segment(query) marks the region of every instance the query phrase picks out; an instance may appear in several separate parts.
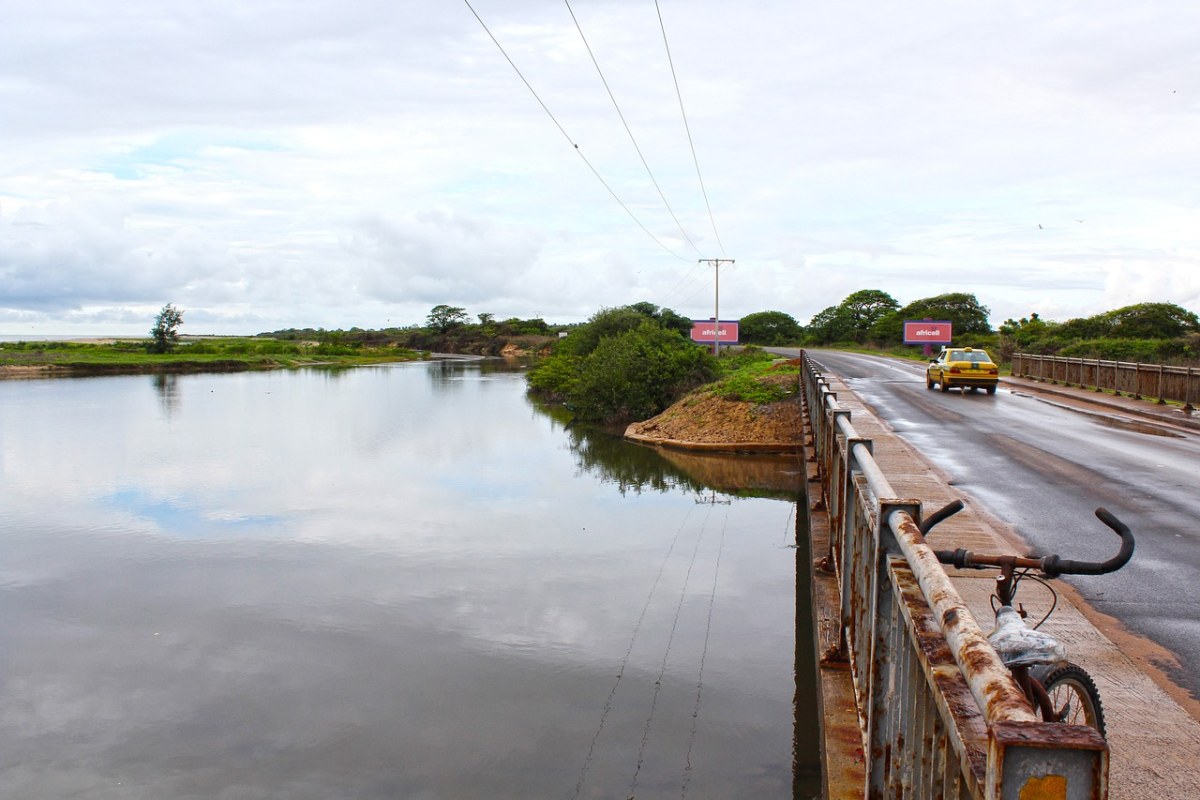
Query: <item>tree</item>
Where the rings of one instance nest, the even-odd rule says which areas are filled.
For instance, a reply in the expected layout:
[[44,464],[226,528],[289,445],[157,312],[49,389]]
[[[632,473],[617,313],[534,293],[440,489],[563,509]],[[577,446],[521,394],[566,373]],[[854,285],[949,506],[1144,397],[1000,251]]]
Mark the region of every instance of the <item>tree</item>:
[[789,314],[778,311],[763,311],[743,316],[739,322],[739,340],[745,344],[775,345],[786,345],[798,342],[802,332],[799,323]]
[[814,315],[811,319],[806,329],[807,337],[817,344],[829,344],[846,341],[852,339],[853,327],[844,308],[840,306],[830,306]]
[[591,353],[578,361],[578,378],[571,386],[568,400],[581,418],[608,422],[646,419],[662,411],[688,390],[714,379],[717,373],[716,358],[678,333],[650,320],[645,320],[636,328],[603,338]]
[[[888,338],[898,342],[903,320],[920,319],[948,320],[952,323],[954,337],[966,334],[991,334],[992,330],[988,318],[990,311],[987,307],[980,305],[974,294],[964,293],[948,293],[932,297],[916,300],[900,309],[893,315],[886,315],[892,327],[887,332]],[[881,317],[880,324],[885,321]]]
[[558,349],[562,352],[582,356],[590,354],[604,338],[614,336],[635,329],[652,317],[630,306],[613,308],[604,308],[594,314],[587,323],[572,331],[567,338],[562,341]]
[[445,334],[450,330],[465,323],[468,317],[464,308],[440,304],[432,308],[427,318],[428,325],[440,333]]
[[178,342],[178,328],[183,322],[183,311],[169,303],[164,306],[155,319],[155,324],[150,333],[152,340],[149,348],[152,352],[165,353],[172,349]]
[[1112,321],[1111,336],[1119,338],[1169,339],[1200,331],[1200,321],[1196,314],[1172,303],[1141,303],[1114,310],[1103,315]]
[[851,328],[855,341],[862,343],[867,339],[870,331],[877,322],[887,314],[895,312],[899,307],[899,303],[889,294],[881,290],[865,289],[850,294],[840,305],[844,316]]
[[668,308],[658,306],[645,300],[625,307],[660,323],[663,328],[674,330],[685,336],[689,336],[692,328],[692,320],[683,316]]

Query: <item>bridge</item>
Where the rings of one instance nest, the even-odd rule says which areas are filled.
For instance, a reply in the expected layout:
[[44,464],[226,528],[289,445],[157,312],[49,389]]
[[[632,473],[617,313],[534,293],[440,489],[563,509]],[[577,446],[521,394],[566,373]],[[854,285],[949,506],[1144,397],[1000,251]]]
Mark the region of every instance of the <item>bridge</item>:
[[[1089,621],[1079,603],[1063,602],[1052,619],[1053,635],[1069,644],[1073,660],[1082,662],[1097,680],[1110,722],[1107,742],[1089,727],[1041,722],[989,644],[976,619],[990,623],[991,573],[947,573],[918,529],[922,516],[957,496],[910,446],[889,432],[837,379],[823,374],[806,355],[801,377],[809,471],[808,493],[814,557],[813,587],[824,724],[824,770],[828,797],[995,798],[1200,798],[1200,725]],[[937,546],[1000,552],[1014,551],[986,521],[968,510],[937,528]]]

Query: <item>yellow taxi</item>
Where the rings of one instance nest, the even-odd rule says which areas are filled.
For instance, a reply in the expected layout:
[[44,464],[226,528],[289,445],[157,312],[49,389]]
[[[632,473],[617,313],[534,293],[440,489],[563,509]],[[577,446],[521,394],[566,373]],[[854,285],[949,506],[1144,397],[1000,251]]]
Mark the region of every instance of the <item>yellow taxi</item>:
[[957,387],[965,391],[969,388],[972,392],[980,388],[985,389],[988,394],[995,394],[998,383],[998,368],[985,350],[966,347],[960,348],[944,348],[935,359],[930,360],[926,375],[926,387],[931,390],[938,385],[942,392],[948,392],[950,388]]

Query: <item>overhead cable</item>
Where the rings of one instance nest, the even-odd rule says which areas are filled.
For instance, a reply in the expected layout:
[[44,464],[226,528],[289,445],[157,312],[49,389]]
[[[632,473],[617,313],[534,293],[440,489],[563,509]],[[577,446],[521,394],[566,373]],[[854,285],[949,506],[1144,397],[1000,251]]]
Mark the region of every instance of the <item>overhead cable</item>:
[[701,189],[709,215],[715,237],[723,255],[725,255],[725,251],[715,224],[710,202],[706,191],[685,110],[680,88],[671,56],[668,39],[658,0],[654,0],[663,36],[664,44],[674,83],[683,121]]
[[697,263],[669,290],[662,296],[662,300],[659,304],[665,306],[668,300],[678,294],[689,285],[695,281],[697,273],[702,271],[706,271],[706,266],[702,263]]
[[488,35],[540,105],[586,165],[614,199],[646,234],[667,253],[681,260],[689,260],[670,249],[652,233],[637,217],[621,199],[582,152],[537,93],[468,0],[463,1]]
[[629,126],[582,29],[580,24],[568,0],[563,0],[577,29],[591,59],[637,154],[668,212],[676,224],[684,238],[699,255],[703,254],[687,233],[673,210],[642,152],[632,131]]

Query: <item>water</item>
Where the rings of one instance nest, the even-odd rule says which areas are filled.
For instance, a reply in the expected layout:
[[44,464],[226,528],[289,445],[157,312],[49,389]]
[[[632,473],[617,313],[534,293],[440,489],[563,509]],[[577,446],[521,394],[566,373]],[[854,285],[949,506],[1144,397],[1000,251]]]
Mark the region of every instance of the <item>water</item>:
[[525,399],[523,375],[496,362],[412,364],[345,370],[0,382],[0,784],[6,797],[41,798],[597,798],[813,796],[815,751],[811,664],[797,672],[796,608],[795,502],[728,495],[729,459],[675,460],[557,420]]

